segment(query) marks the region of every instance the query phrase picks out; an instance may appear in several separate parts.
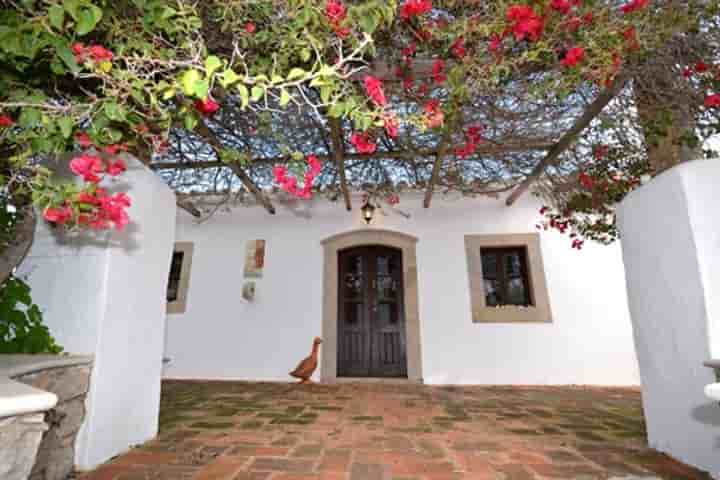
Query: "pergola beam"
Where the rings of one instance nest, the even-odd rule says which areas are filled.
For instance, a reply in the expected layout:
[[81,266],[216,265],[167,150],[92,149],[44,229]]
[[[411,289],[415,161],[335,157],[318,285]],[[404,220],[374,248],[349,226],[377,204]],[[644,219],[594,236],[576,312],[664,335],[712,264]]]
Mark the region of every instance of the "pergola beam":
[[[229,167],[245,187],[249,191],[255,196],[257,200],[269,213],[274,215],[276,211],[270,200],[263,193],[241,166],[236,163],[223,163],[223,166]],[[203,123],[203,122],[199,122],[196,132],[204,138],[210,145],[220,159],[220,153],[224,148],[222,144],[214,133]]]
[[178,198],[176,202],[177,207],[180,208],[188,213],[192,216],[196,218],[200,218],[202,216],[202,212],[190,201],[185,199],[182,200]]
[[340,119],[333,118],[329,120],[331,132],[331,138],[333,149],[333,157],[337,167],[340,185],[344,200],[346,209],[348,211],[352,210],[351,196],[348,188],[344,160],[345,162],[345,157],[343,135],[342,124]]
[[569,130],[551,147],[545,156],[533,169],[508,197],[505,202],[507,206],[511,206],[520,196],[528,190],[532,183],[540,177],[548,166],[552,165],[557,161],[561,154],[567,150],[573,143],[577,137],[602,111],[617,95],[622,90],[626,83],[627,79],[623,78],[616,78],[612,85],[599,94],[596,98],[584,111]]
[[[529,143],[516,145],[490,144],[479,145],[476,150],[476,154],[498,154],[506,152],[519,152],[531,150],[541,151],[550,149],[555,145],[542,141],[534,141]],[[343,160],[365,160],[379,158],[398,159],[424,157],[435,157],[438,150],[432,150],[377,152],[372,154],[344,153]],[[187,162],[183,163],[171,162],[152,163],[148,166],[153,170],[175,170],[204,169],[224,167],[229,167],[229,163],[218,161]],[[285,163],[293,159],[289,156],[268,157],[259,157],[251,160],[251,164],[266,164],[271,165],[279,163]],[[334,157],[326,155],[316,155],[321,161],[333,161]]]

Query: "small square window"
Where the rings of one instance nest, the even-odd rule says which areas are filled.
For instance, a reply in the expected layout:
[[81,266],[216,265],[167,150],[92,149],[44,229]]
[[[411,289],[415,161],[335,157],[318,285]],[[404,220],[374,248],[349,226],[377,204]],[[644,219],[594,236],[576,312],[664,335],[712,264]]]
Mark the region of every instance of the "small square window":
[[169,277],[166,300],[169,302],[177,301],[180,286],[180,282],[182,271],[182,266],[185,252],[180,251],[173,252]]
[[486,306],[490,307],[508,305],[527,306],[532,305],[530,290],[527,259],[527,252],[525,247],[487,247],[480,250]]

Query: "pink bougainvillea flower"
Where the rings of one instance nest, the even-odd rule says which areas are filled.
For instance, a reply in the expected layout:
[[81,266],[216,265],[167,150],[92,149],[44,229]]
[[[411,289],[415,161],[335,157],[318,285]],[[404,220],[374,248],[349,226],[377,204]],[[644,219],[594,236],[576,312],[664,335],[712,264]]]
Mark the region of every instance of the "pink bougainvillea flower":
[[87,58],[87,50],[83,43],[78,42],[71,45],[71,50],[75,58],[76,63],[80,64],[84,63]]
[[624,13],[631,13],[640,10],[644,8],[649,4],[649,0],[632,0],[626,4],[621,7],[621,11]]
[[705,99],[704,103],[705,107],[710,108],[716,108],[720,107],[720,94],[709,94]]
[[567,0],[551,0],[551,8],[565,15],[571,11],[572,7],[571,3]]
[[127,169],[126,163],[121,159],[116,159],[116,160],[109,162],[106,169],[107,174],[111,176],[117,176],[125,172]]
[[317,156],[313,155],[309,155],[306,160],[308,164],[309,168],[309,173],[311,173],[313,177],[317,176],[320,173],[322,165],[320,161]]
[[92,147],[93,145],[92,139],[90,137],[86,132],[79,132],[75,134],[75,139],[78,144],[82,149],[86,149]]
[[388,115],[383,118],[385,131],[391,138],[397,138],[399,134],[399,121],[397,117],[393,115]]
[[377,146],[371,138],[368,132],[359,133],[353,133],[350,140],[353,145],[358,153],[371,154],[376,151]]
[[99,45],[92,45],[87,48],[87,51],[93,59],[94,61],[98,62],[107,61],[111,61],[114,57],[112,52],[104,47]]
[[444,73],[445,63],[442,59],[436,59],[433,64],[431,73],[434,81],[438,85],[443,83],[447,78]]
[[244,27],[246,33],[249,34],[254,34],[256,31],[256,24],[252,22],[247,22]]
[[402,6],[400,12],[400,17],[404,20],[410,20],[411,18],[419,16],[429,12],[432,10],[432,4],[431,0],[406,0]]
[[582,171],[579,175],[579,181],[584,188],[588,189],[592,189],[594,185],[593,179],[586,173]]
[[[81,192],[78,194],[77,201],[80,203],[91,205],[99,205],[100,203],[99,198],[96,196],[98,194],[94,195],[90,193],[86,192]],[[98,189],[101,195],[105,192],[101,189]]]
[[65,224],[72,219],[73,214],[73,210],[68,206],[64,206],[62,207],[48,207],[44,210],[43,214],[43,218],[47,221],[54,224],[61,225]]
[[453,43],[450,48],[451,52],[458,58],[460,59],[464,58],[466,54],[466,50],[464,38],[460,35]]
[[400,203],[400,199],[399,195],[393,193],[388,195],[386,200],[389,205],[396,205]]
[[489,51],[493,53],[496,53],[500,51],[502,47],[502,37],[494,33],[491,37],[488,47]]
[[370,75],[365,75],[364,80],[365,89],[368,95],[377,106],[385,106],[387,102],[382,86],[382,82],[378,79]]
[[120,152],[129,150],[127,144],[123,143],[121,144],[114,144],[103,147],[102,150],[105,153],[109,155],[116,155]]
[[211,116],[215,114],[219,110],[220,106],[219,104],[210,98],[207,98],[203,100],[197,100],[195,103],[195,107],[198,112],[205,116]]
[[585,53],[584,48],[580,47],[574,47],[567,51],[561,62],[564,66],[569,67],[574,67],[584,59]]
[[530,41],[534,41],[538,40],[544,28],[544,20],[536,14],[531,7],[524,5],[513,5],[508,8],[506,15],[508,21],[512,22],[512,30],[515,37],[518,41],[526,39]]
[[338,0],[329,0],[326,4],[325,10],[325,14],[328,21],[330,23],[334,26],[339,24],[345,20],[347,13],[346,8],[342,1]]
[[288,171],[286,167],[284,166],[278,165],[273,168],[273,174],[275,182],[276,183],[280,184],[285,182],[288,177],[287,176]]
[[0,115],[0,128],[6,128],[11,126],[15,123],[13,119],[10,116],[6,115]]
[[70,169],[75,174],[82,177],[86,182],[97,183],[102,179],[97,175],[103,172],[103,163],[100,157],[87,154],[83,154],[70,161]]
[[425,114],[425,124],[427,128],[433,128],[442,126],[444,122],[444,114],[441,108],[438,100],[433,99],[425,103],[423,107]]

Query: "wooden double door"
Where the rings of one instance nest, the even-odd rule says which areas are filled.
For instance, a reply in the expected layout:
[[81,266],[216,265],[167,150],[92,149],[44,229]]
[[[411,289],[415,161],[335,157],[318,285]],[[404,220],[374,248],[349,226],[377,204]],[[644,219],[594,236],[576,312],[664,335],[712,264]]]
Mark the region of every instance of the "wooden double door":
[[348,377],[407,377],[406,337],[405,324],[402,254],[400,250],[383,246],[364,246],[349,249],[339,252],[338,332],[337,375]]

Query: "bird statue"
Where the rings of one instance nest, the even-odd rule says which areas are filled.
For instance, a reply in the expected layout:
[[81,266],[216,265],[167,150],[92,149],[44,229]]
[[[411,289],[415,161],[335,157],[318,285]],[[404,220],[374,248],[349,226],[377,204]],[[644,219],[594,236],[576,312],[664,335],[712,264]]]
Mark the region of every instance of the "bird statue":
[[321,338],[315,336],[313,343],[311,354],[299,363],[297,367],[289,375],[294,377],[300,379],[300,384],[307,384],[312,383],[310,379],[317,367],[319,346],[322,342]]

